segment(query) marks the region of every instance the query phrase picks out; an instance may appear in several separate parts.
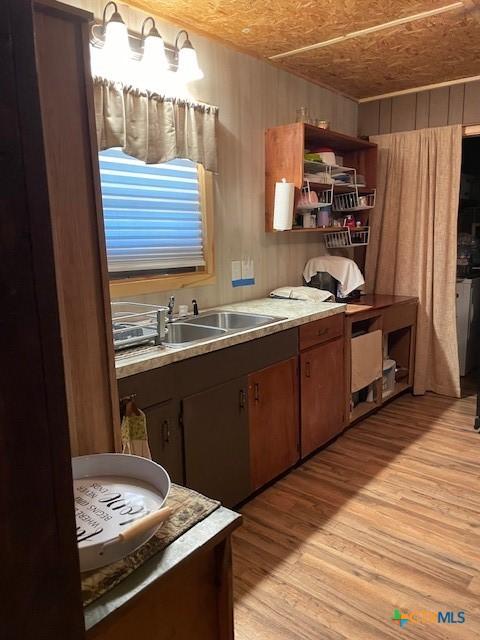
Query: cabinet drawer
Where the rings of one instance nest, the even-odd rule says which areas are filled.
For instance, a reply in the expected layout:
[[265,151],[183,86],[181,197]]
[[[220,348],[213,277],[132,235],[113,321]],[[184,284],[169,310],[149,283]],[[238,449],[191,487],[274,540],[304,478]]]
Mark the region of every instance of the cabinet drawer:
[[344,333],[344,314],[342,313],[300,326],[299,334],[300,342],[300,350],[304,350],[315,345],[343,335]]
[[417,303],[411,304],[393,305],[383,310],[383,329],[384,333],[388,333],[406,327],[416,324],[417,310]]

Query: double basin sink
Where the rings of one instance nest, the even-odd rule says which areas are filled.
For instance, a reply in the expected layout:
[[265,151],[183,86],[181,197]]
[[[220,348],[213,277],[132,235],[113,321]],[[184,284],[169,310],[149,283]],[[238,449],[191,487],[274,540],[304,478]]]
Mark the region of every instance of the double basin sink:
[[192,318],[178,320],[167,324],[167,333],[163,341],[165,345],[174,347],[187,346],[195,343],[228,335],[255,328],[285,319],[286,318],[258,314],[224,311],[212,311]]

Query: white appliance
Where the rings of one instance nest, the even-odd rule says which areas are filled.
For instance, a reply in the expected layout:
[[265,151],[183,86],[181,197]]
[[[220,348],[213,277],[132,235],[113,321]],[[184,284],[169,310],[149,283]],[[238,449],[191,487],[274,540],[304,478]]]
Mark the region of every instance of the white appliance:
[[474,368],[480,364],[480,278],[464,278],[457,279],[456,288],[456,312],[460,375],[465,376]]

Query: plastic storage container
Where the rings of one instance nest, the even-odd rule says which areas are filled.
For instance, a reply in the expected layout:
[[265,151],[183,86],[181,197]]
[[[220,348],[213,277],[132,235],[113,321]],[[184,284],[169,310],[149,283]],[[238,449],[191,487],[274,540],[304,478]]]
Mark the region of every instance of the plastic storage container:
[[391,359],[387,359],[383,361],[383,369],[382,392],[382,397],[385,398],[392,394],[394,390],[395,386],[395,376],[396,362]]

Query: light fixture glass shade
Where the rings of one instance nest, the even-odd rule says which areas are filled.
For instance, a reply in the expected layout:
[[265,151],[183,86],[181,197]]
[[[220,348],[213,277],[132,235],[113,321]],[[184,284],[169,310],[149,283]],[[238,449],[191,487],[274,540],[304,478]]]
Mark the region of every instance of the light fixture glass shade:
[[185,82],[189,82],[203,78],[204,74],[199,66],[196,52],[188,40],[179,51],[178,56],[178,68],[177,72],[180,78]]
[[160,93],[164,93],[165,83],[165,77],[169,66],[165,51],[164,41],[160,35],[149,35],[145,38],[144,45],[144,52],[140,64],[140,82],[143,88]]
[[102,52],[104,72],[105,77],[113,80],[126,82],[130,81],[131,52],[129,44],[127,27],[124,22],[110,20],[105,27],[105,42]]
[[150,34],[145,38],[144,45],[144,52],[142,62],[143,63],[158,71],[165,71],[168,67],[168,65],[163,38],[160,36]]

